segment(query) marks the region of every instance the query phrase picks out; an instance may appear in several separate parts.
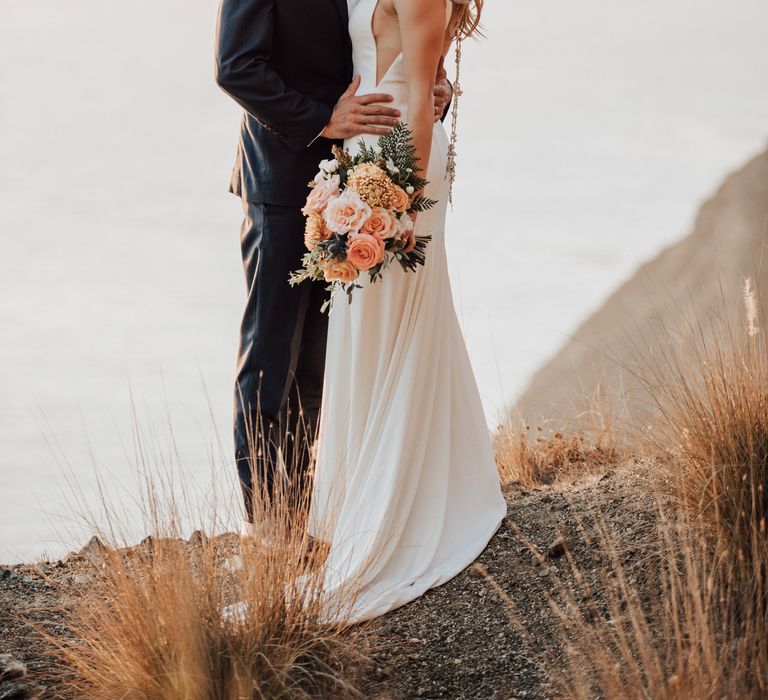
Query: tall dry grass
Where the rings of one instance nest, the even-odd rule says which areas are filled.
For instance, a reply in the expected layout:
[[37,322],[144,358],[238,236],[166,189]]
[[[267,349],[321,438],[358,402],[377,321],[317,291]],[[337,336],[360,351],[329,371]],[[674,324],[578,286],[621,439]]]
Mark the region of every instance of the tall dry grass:
[[570,556],[566,572],[553,579],[554,592],[547,598],[556,638],[555,650],[541,639],[541,619],[534,629],[517,611],[513,598],[487,577],[508,607],[510,618],[528,644],[529,651],[549,676],[551,697],[578,700],[601,698],[608,700],[720,700],[724,698],[760,699],[768,696],[768,625],[765,616],[743,616],[743,606],[726,558],[712,551],[709,537],[688,520],[673,522],[662,515],[658,532],[658,550],[642,564],[642,576],[623,561],[624,536],[601,521],[591,533],[582,533],[603,559],[598,576]]
[[[768,697],[768,533],[768,350],[763,313],[748,280],[744,288],[744,316],[739,325],[719,317],[678,333],[667,332],[657,345],[657,363],[639,375],[657,405],[652,448],[664,454],[658,465],[665,482],[672,485],[673,507],[669,509],[668,493],[659,494],[660,511],[658,541],[649,552],[645,575],[639,579],[622,561],[623,537],[602,524],[588,538],[604,560],[598,575],[584,569],[570,556],[570,575],[555,582],[555,593],[549,600],[563,655],[548,654],[539,659],[551,677],[553,696],[564,698],[648,698],[672,700]],[[535,464],[521,440],[516,445],[517,463]],[[497,591],[507,601],[515,621],[513,601],[496,585]],[[535,649],[536,630],[522,630]]]
[[660,364],[643,379],[652,388],[659,416],[658,441],[667,451],[666,464],[671,481],[683,503],[694,516],[703,518],[713,539],[735,568],[743,574],[743,585],[753,587],[756,601],[766,592],[766,572],[760,562],[768,563],[768,534],[765,527],[768,514],[768,347],[766,343],[764,315],[749,281],[744,284],[744,314],[739,324],[725,318],[717,318],[697,325],[692,331],[667,335],[667,342],[660,345]]
[[[255,495],[255,521],[263,526],[264,538],[241,541],[236,535],[182,539],[182,523],[186,520],[175,497],[164,497],[168,489],[147,477],[143,499],[146,528],[152,535],[140,545],[127,547],[117,534],[122,528],[113,517],[107,529],[97,533],[108,545],[89,572],[94,579],[68,612],[67,639],[49,638],[57,653],[59,670],[56,680],[62,696],[81,699],[192,700],[243,700],[293,698],[360,697],[356,686],[365,667],[366,632],[363,627],[351,629],[343,624],[343,607],[354,598],[329,602],[323,595],[323,548],[311,548],[304,524],[309,494],[298,497],[293,479],[282,481],[269,496],[257,488]],[[212,511],[209,531],[214,533],[224,514]],[[146,463],[141,472],[151,473]]]

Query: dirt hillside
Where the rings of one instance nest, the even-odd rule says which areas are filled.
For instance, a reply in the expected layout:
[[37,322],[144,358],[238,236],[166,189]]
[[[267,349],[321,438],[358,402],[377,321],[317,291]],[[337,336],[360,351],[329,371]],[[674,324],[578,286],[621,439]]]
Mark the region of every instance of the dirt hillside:
[[599,310],[580,327],[568,343],[538,371],[517,404],[517,410],[529,423],[551,418],[558,422],[579,415],[586,424],[596,397],[601,396],[599,409],[605,411],[607,406],[633,421],[642,420],[648,397],[633,380],[631,368],[652,366],[664,328],[685,333],[693,318],[705,319],[711,314],[726,313],[729,319],[743,319],[742,293],[745,277],[752,277],[757,291],[764,304],[768,299],[768,155],[766,151],[727,178],[715,195],[701,207],[691,234],[644,265],[610,297]]

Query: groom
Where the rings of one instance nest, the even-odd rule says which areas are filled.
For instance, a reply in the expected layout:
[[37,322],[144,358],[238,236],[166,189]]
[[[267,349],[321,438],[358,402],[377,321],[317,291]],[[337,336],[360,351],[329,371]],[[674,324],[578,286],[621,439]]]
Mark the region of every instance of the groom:
[[[320,161],[329,157],[332,145],[362,134],[384,134],[398,122],[399,112],[386,105],[393,99],[387,94],[356,95],[360,77],[352,77],[352,48],[347,26],[349,13],[356,0],[221,0],[217,25],[216,81],[243,109],[240,138],[229,190],[243,199],[244,219],[241,229],[241,246],[247,289],[247,301],[241,327],[235,391],[235,454],[246,510],[245,534],[259,534],[254,526],[254,489],[264,489],[269,496],[280,481],[302,484],[308,470],[321,401],[328,318],[320,311],[327,294],[321,281],[289,287],[289,273],[301,266],[304,220],[301,209],[308,193],[307,183],[315,176]],[[451,94],[443,73],[436,92],[436,111],[443,114]]]

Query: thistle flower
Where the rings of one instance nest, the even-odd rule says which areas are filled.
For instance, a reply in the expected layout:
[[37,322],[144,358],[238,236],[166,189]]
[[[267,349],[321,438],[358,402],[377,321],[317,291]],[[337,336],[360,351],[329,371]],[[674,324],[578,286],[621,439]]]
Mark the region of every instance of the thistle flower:
[[346,259],[346,240],[341,236],[336,235],[327,243],[326,250],[328,259],[342,261]]

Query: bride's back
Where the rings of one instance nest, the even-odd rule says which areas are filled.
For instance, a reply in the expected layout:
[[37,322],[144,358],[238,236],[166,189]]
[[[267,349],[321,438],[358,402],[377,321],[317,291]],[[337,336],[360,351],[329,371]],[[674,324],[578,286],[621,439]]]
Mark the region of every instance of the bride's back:
[[[349,26],[353,49],[354,72],[362,77],[359,92],[384,92],[392,95],[394,99],[393,105],[403,112],[402,120],[407,122],[407,84],[403,59],[400,28],[394,0],[359,0],[352,12]],[[449,25],[453,4],[451,0],[444,0],[446,5],[445,28]]]
[[389,68],[401,54],[402,48],[398,19],[393,0],[377,0],[371,21],[371,29],[377,51],[376,70],[376,82],[379,83]]

